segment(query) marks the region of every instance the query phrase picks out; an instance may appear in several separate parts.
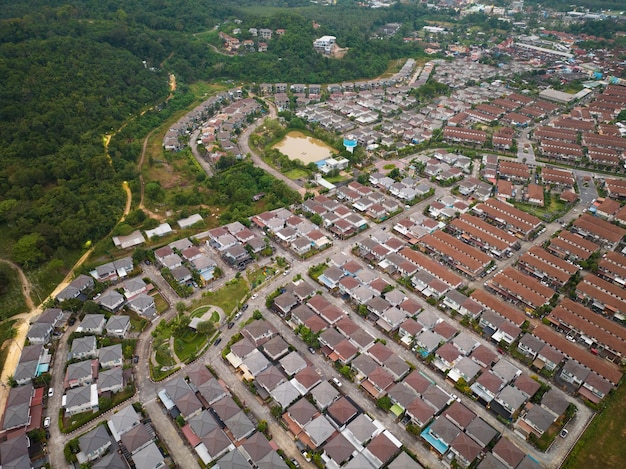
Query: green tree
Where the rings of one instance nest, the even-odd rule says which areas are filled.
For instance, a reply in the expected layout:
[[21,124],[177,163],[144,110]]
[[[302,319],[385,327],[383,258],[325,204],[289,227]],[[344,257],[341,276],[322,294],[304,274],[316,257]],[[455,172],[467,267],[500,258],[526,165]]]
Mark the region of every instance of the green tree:
[[391,408],[393,404],[390,397],[386,395],[377,400],[377,406],[386,412],[388,412]]
[[210,336],[214,333],[215,329],[215,324],[211,321],[202,321],[198,323],[196,331],[200,334],[203,335]]
[[15,244],[13,248],[13,258],[17,263],[27,267],[32,267],[38,265],[46,259],[46,256],[43,251],[45,241],[42,235],[38,233],[31,233],[20,238]]
[[100,306],[96,303],[94,301],[88,300],[88,301],[84,302],[82,306],[82,311],[86,313],[87,314],[96,314],[101,312]]
[[176,336],[180,336],[187,332],[189,324],[190,324],[191,320],[189,316],[178,314],[173,322],[172,327],[173,334]]

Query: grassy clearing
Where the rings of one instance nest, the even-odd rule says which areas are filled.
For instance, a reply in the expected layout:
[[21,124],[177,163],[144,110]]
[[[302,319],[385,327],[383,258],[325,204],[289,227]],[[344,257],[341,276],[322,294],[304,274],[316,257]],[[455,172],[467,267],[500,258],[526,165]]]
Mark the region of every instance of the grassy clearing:
[[626,399],[626,386],[622,385],[608,398],[605,408],[596,417],[579,440],[562,466],[563,469],[570,469],[584,467],[594,468],[599,467],[620,467],[626,459],[626,447],[623,443],[623,439],[626,432],[626,407],[623,403]]
[[276,273],[276,269],[272,267],[265,267],[250,272],[247,274],[248,280],[251,285],[253,289],[262,284],[269,278],[273,277]]
[[[21,291],[21,285],[17,273],[8,265],[4,263],[0,263],[0,270],[5,274],[5,278],[9,281],[4,286],[4,293],[0,297],[0,319],[4,319],[27,311],[26,303]],[[0,334],[2,334],[1,329]]]
[[192,306],[192,308],[207,305],[214,305],[220,307],[225,313],[228,316],[246,295],[249,290],[248,282],[242,277],[229,282],[222,288],[214,292],[213,291],[205,292],[201,299],[197,300]]
[[130,322],[131,326],[130,331],[133,332],[140,332],[145,329],[149,322],[148,320],[140,316],[134,311],[128,311],[127,314],[130,318]]
[[553,195],[548,200],[549,203],[544,207],[540,207],[524,203],[514,202],[515,207],[539,218],[545,221],[551,222],[563,215],[567,212],[567,204],[559,199],[557,196]]
[[389,62],[386,71],[378,78],[388,78],[399,72],[406,61],[406,59],[394,59]]
[[304,179],[308,179],[309,178],[309,174],[306,170],[297,168],[296,168],[284,173],[285,176],[292,180]]
[[17,322],[17,320],[10,320],[0,324],[0,371],[3,370],[4,364],[6,360],[8,352],[8,344],[15,335],[17,331],[13,328]]
[[325,179],[329,182],[335,184],[339,183],[351,178],[351,176],[349,175],[343,174],[341,173],[334,176],[328,176],[323,179]]

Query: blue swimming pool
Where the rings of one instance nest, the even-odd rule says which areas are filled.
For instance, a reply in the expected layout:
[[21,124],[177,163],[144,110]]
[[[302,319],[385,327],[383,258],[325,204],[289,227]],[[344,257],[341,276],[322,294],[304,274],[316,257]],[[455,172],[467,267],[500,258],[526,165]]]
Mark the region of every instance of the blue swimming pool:
[[432,446],[442,455],[448,450],[448,445],[436,438],[430,434],[430,430],[431,424],[421,433],[421,437],[424,439]]

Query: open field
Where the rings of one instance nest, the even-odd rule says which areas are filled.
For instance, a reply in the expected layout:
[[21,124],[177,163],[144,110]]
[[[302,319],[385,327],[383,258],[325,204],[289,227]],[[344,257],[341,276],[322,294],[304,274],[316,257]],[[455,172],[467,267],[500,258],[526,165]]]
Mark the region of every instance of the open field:
[[603,411],[597,415],[573,449],[563,465],[562,469],[613,467],[621,467],[626,459],[626,446],[623,442],[626,432],[626,407],[624,403],[626,399],[626,387],[622,384],[608,400]]

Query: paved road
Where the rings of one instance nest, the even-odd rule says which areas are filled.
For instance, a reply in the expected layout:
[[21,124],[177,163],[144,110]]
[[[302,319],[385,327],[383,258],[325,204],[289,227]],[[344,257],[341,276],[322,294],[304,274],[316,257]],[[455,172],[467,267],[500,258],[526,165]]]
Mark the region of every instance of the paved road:
[[48,442],[49,458],[52,468],[58,468],[67,467],[67,463],[64,456],[63,451],[64,446],[71,438],[61,433],[59,425],[59,414],[58,410],[62,407],[62,397],[64,393],[64,382],[66,358],[70,348],[69,341],[69,337],[74,330],[78,327],[78,323],[73,326],[68,328],[66,332],[57,342],[57,348],[53,356],[53,362],[51,365],[51,373],[52,379],[50,385],[54,390],[54,396],[48,399],[47,406],[47,416],[51,417],[50,430],[51,437]]
[[[278,170],[263,161],[259,155],[250,147],[249,142],[250,137],[258,127],[262,124],[266,117],[260,117],[245,129],[240,136],[239,141],[239,146],[243,154],[250,155],[255,165],[261,168],[276,178],[283,181],[291,188],[301,194],[305,194],[306,190],[294,181],[288,178]],[[268,102],[270,109],[270,118],[275,118],[275,109],[272,103]]]
[[199,154],[201,153],[198,150],[197,140],[201,130],[199,127],[191,135],[189,139],[189,145],[195,158],[200,165],[209,177],[213,176],[214,172],[213,168],[209,162]]
[[181,437],[175,425],[165,413],[161,404],[156,401],[156,398],[146,402],[142,400],[145,409],[152,420],[152,424],[161,440],[167,447],[171,456],[176,463],[177,467],[193,469],[201,468],[196,459],[195,453],[187,446]]

